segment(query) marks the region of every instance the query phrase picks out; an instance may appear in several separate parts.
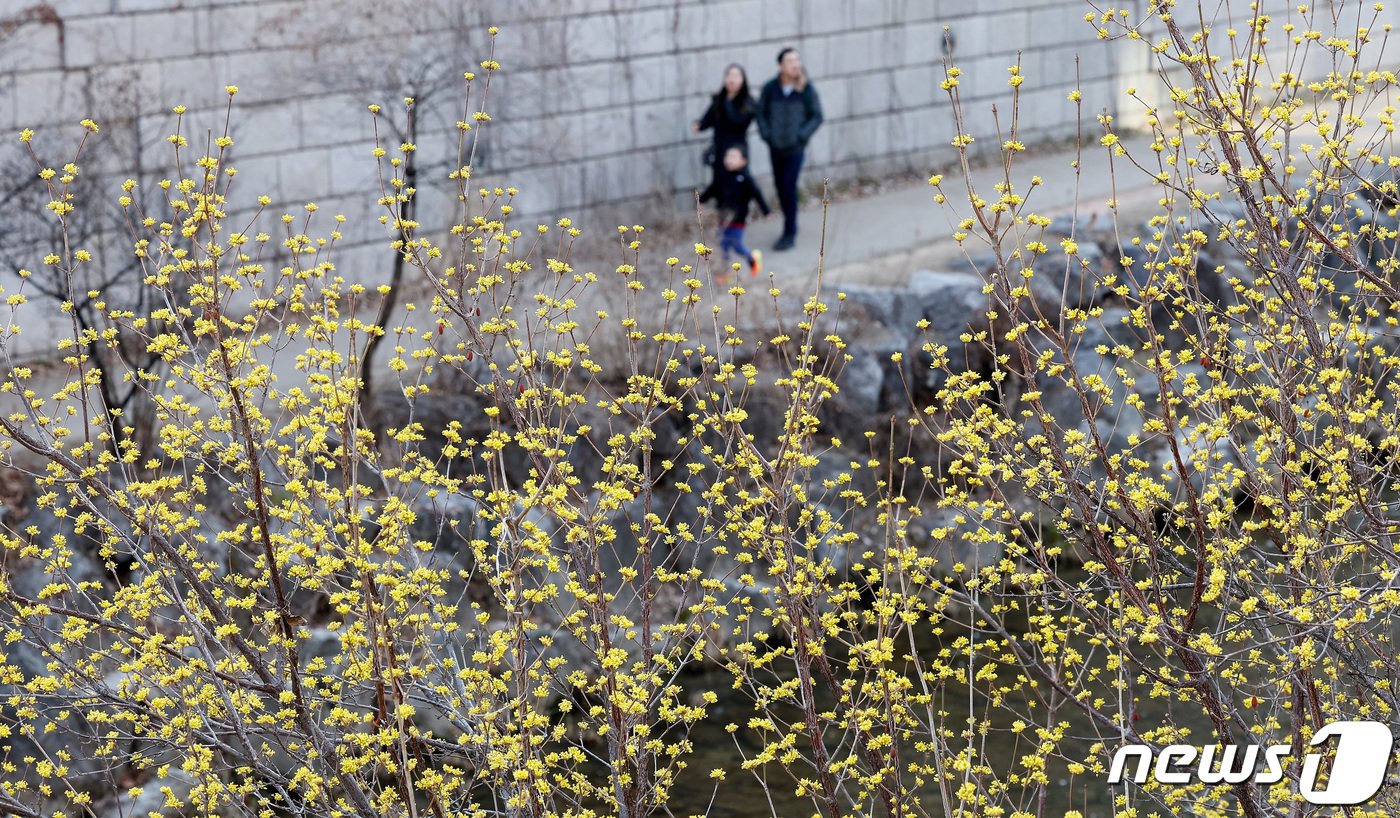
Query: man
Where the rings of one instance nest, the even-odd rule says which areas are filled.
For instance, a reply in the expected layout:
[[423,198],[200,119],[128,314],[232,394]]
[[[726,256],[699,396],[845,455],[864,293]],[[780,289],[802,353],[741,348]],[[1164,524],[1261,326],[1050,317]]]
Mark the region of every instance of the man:
[[769,147],[774,179],[784,219],[784,232],[773,249],[781,251],[792,248],[797,232],[797,187],[806,145],[823,120],[819,98],[814,88],[808,80],[798,52],[791,48],[784,48],[778,55],[779,72],[777,76],[765,84],[759,98],[756,117],[761,136]]

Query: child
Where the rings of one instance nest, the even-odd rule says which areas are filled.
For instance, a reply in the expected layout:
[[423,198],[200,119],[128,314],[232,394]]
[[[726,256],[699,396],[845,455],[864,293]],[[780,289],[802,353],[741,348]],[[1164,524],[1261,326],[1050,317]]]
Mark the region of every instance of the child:
[[761,254],[757,251],[751,251],[744,245],[744,233],[751,204],[756,201],[764,216],[769,216],[771,210],[747,170],[747,159],[742,148],[735,146],[727,149],[723,157],[723,169],[701,196],[701,202],[715,199],[720,212],[721,236],[720,244],[726,267],[729,263],[731,250],[743,257],[748,264],[752,276],[758,276],[762,269]]

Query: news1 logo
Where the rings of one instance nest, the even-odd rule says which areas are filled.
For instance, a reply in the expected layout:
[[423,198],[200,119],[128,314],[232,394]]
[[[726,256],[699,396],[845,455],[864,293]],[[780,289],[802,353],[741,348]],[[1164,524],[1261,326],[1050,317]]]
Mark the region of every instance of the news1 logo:
[[[1283,761],[1292,749],[1290,745],[1242,745],[1212,746],[1170,745],[1155,755],[1147,745],[1126,745],[1115,752],[1108,778],[1110,784],[1122,784],[1130,758],[1137,760],[1131,781],[1144,784],[1150,775],[1161,784],[1187,784],[1197,781],[1207,784],[1238,784],[1246,781],[1266,785],[1278,783],[1284,776]],[[1339,806],[1360,804],[1374,797],[1383,783],[1393,747],[1393,737],[1387,724],[1371,721],[1339,721],[1326,724],[1314,736],[1309,745],[1319,747],[1335,736],[1339,739],[1326,786],[1319,790],[1317,786],[1323,755],[1309,752],[1304,758],[1299,780],[1299,793],[1311,804]]]

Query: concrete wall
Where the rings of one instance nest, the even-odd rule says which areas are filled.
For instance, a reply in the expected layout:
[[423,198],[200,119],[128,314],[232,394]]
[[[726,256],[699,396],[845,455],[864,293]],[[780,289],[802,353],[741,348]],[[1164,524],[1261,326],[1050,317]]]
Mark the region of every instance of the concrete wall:
[[[374,169],[368,101],[390,103],[409,88],[443,85],[420,104],[420,155],[435,179],[456,161],[454,121],[461,117],[461,84],[452,80],[487,56],[487,25],[499,25],[497,57],[504,67],[491,91],[493,121],[483,137],[477,164],[482,177],[520,187],[519,211],[536,216],[575,213],[598,204],[649,223],[683,210],[705,175],[699,157],[708,137],[690,131],[731,60],[747,67],[754,91],[774,73],[776,51],[789,44],[801,50],[828,117],[810,149],[805,180],[847,179],[907,169],[926,170],[948,158],[953,128],[941,82],[943,25],[952,27],[955,60],[967,71],[961,90],[975,133],[992,144],[990,106],[995,100],[1008,115],[1007,68],[1023,50],[1022,124],[1028,138],[1071,134],[1076,110],[1065,98],[1075,81],[1073,59],[1083,53],[1079,79],[1089,113],[1114,105],[1115,51],[1095,43],[1080,0],[957,2],[913,0],[492,0],[470,3],[349,0],[50,0],[51,4],[8,0],[9,37],[0,45],[0,134],[34,126],[47,150],[57,150],[56,128],[90,115],[104,122],[108,152],[150,174],[168,162],[172,104],[189,106],[187,133],[222,129],[223,85],[239,85],[234,116],[235,155],[244,194],[265,193],[286,210],[310,200],[350,218],[350,239],[375,236]],[[446,198],[424,192],[425,222],[445,207]],[[754,129],[755,171],[764,176],[768,162]]]

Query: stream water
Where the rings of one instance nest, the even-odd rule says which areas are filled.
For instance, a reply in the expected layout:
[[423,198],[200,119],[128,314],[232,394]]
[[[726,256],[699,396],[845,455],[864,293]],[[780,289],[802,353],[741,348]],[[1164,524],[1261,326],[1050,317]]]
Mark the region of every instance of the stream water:
[[[810,796],[796,797],[794,775],[814,779],[810,765],[806,765],[806,738],[798,742],[805,755],[790,774],[775,764],[756,770],[743,770],[742,763],[762,751],[762,736],[745,725],[757,712],[743,690],[734,690],[733,677],[724,670],[709,670],[685,681],[689,691],[714,691],[719,697],[706,719],[692,728],[689,738],[695,748],[671,793],[668,810],[675,817],[706,815],[716,818],[799,818],[823,813]],[[1060,748],[1066,755],[1054,756],[1047,770],[1049,785],[1044,792],[1025,790],[1013,797],[1018,807],[1035,813],[1043,797],[1043,816],[1063,816],[1068,810],[1077,810],[1086,818],[1109,818],[1114,814],[1113,798],[1123,790],[1106,784],[1106,774],[1089,771],[1073,777],[1067,767],[1071,760],[1083,760],[1094,742],[1115,740],[1077,708],[1064,703],[1055,712],[1054,721],[1070,724]],[[966,683],[948,681],[940,688],[935,711],[942,711],[942,725],[961,732],[975,707],[978,720],[990,720],[996,729],[977,737],[980,758],[1002,775],[1012,770],[1036,742],[1034,726],[1017,735],[1009,728],[1016,717],[1003,710],[989,708],[987,692],[980,690],[970,697]],[[1143,701],[1133,709],[1139,731],[1166,724],[1188,728],[1204,742],[1211,731],[1209,722],[1198,709]],[[939,782],[930,774],[914,792],[920,804],[910,804],[910,815],[945,816]],[[916,642],[921,660],[928,663],[965,631],[947,627],[940,638],[929,633]],[[817,710],[834,709],[835,702],[830,692],[818,684]],[[1070,646],[1089,656],[1095,650],[1086,639],[1070,640]],[[779,714],[789,721],[800,721],[798,710],[793,706]],[[712,769],[723,769],[727,775],[719,784],[709,775]],[[956,791],[963,779],[949,782],[949,791]],[[966,738],[955,741],[954,750],[966,747]],[[732,721],[740,726],[732,733],[725,728]],[[1026,710],[1017,701],[1009,700],[1018,711]],[[850,748],[829,747],[835,754]],[[1043,723],[1044,711],[1034,711]],[[912,750],[912,740],[900,744]],[[1148,808],[1139,815],[1156,814]]]

